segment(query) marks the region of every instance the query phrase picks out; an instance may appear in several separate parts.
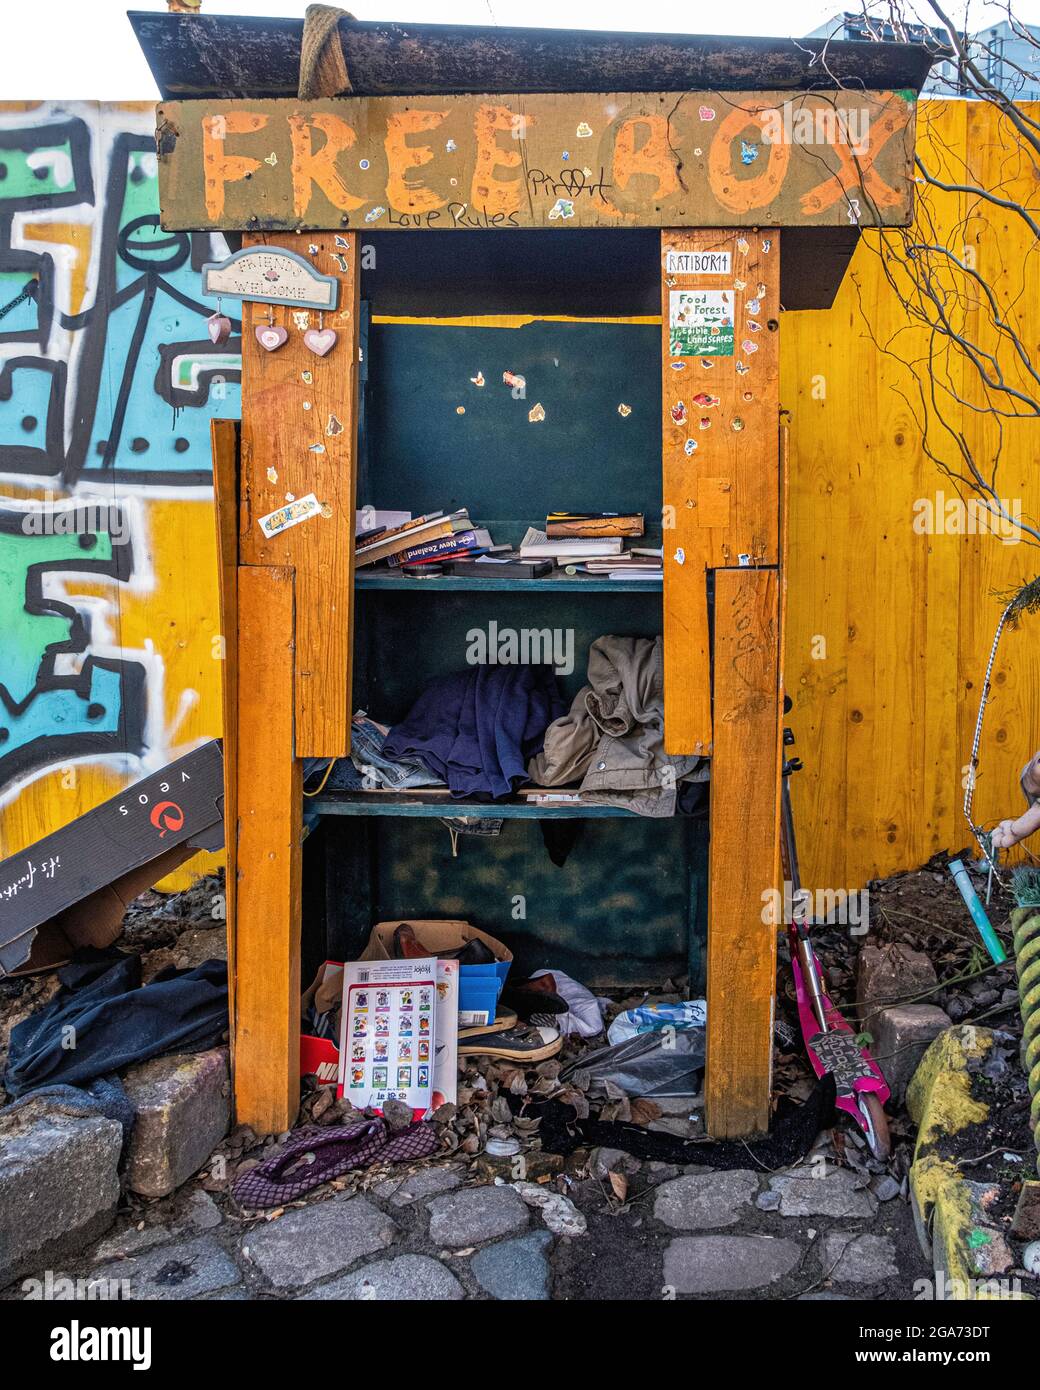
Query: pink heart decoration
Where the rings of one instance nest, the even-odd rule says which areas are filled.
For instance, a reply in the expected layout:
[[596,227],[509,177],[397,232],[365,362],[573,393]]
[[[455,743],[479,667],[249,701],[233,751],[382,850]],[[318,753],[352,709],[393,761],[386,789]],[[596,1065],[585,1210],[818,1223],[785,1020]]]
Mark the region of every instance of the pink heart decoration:
[[264,324],[256,327],[255,332],[256,337],[261,346],[269,352],[274,351],[281,347],[288,340],[288,331],[282,326]]
[[326,356],[335,344],[338,336],[335,330],[329,328],[319,329],[308,329],[303,336],[303,340],[306,347],[320,357]]
[[219,346],[225,344],[231,336],[232,327],[230,319],[226,316],[215,312],[207,321],[207,330],[212,343]]

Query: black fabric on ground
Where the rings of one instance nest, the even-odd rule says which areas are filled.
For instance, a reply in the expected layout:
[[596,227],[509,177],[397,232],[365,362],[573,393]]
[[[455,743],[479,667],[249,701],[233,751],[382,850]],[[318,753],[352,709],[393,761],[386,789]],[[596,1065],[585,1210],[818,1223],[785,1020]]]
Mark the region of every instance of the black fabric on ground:
[[544,1151],[568,1155],[580,1146],[600,1146],[624,1151],[640,1159],[681,1165],[698,1164],[715,1168],[747,1167],[750,1161],[770,1170],[792,1166],[808,1153],[820,1131],[833,1125],[836,1088],[832,1075],[820,1078],[808,1100],[800,1106],[782,1097],[768,1135],[758,1140],[745,1141],[686,1140],[630,1123],[578,1120],[573,1107],[555,1100],[525,1104],[522,1098],[506,1096],[516,1113],[541,1120],[538,1132]]
[[63,987],[45,1007],[12,1029],[4,1087],[15,1098],[45,1086],[61,1083],[81,1086],[131,1065],[172,1052],[199,1050],[217,1044],[228,1029],[226,962],[212,959],[188,971],[165,970],[150,983],[141,987],[141,958],[112,950],[79,952],[72,963],[57,972]]

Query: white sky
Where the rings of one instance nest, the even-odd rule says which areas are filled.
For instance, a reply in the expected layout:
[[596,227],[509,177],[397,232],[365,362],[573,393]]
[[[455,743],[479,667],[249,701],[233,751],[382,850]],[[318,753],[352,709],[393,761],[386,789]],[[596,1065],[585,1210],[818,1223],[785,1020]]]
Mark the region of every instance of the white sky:
[[[22,0],[5,0],[0,58],[0,100],[91,98],[101,100],[154,99],[158,93],[125,15],[129,8],[165,12],[166,0],[141,0],[130,6],[126,0],[48,0],[35,4]],[[858,0],[843,5],[840,0],[746,0],[733,8],[696,6],[689,0],[641,0],[638,5],[615,0],[527,0],[523,7],[501,0],[346,0],[342,4],[360,19],[580,28],[785,36],[805,34],[841,10],[858,11]],[[203,10],[215,14],[303,16],[307,0],[203,0]],[[1040,23],[1040,0],[1014,0],[1014,15],[1025,22]],[[1002,18],[997,6],[972,5],[970,29]],[[946,11],[961,20],[966,5],[949,0]],[[916,0],[922,19],[927,11],[926,0]]]

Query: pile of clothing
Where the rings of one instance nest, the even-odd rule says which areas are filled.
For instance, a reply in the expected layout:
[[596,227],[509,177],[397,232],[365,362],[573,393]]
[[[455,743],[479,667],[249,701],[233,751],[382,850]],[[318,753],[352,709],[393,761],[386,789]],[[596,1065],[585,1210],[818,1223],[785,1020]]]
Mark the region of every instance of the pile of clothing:
[[541,750],[547,727],[563,713],[566,705],[559,691],[553,668],[547,665],[489,666],[481,665],[434,680],[418,698],[406,718],[392,729],[381,750],[386,758],[421,764],[448,785],[454,798],[493,800],[508,796],[528,779],[527,763]]
[[[552,667],[545,665],[480,665],[436,679],[427,686],[403,720],[391,728],[360,712],[353,719],[351,757],[335,765],[326,785],[333,790],[360,790],[377,786],[391,790],[446,785],[455,799],[494,801],[509,796],[528,783],[547,788],[575,787],[587,803],[619,807],[650,818],[693,812],[702,801],[709,776],[709,760],[695,756],[669,756],[664,749],[663,639],[606,635],[596,639],[589,649],[587,680],[567,710]],[[498,833],[501,822],[477,824],[480,834]],[[463,818],[451,818],[456,831],[467,831]],[[316,777],[323,764],[315,763],[306,775]]]
[[11,1103],[0,1107],[0,1116],[6,1116],[38,1101],[59,1112],[75,1116],[102,1116],[122,1125],[124,1158],[137,1112],[118,1075],[132,1065],[172,1053],[199,1051],[220,1044],[228,1034],[228,987],[226,962],[213,958],[190,970],[167,969],[143,985],[141,957],[112,948],[85,948],[57,973],[61,987],[48,1003],[11,1028],[7,1062],[1,1081]]
[[647,817],[664,817],[692,808],[709,776],[709,760],[695,756],[670,756],[664,751],[663,638],[604,636],[595,640],[589,649],[588,682],[576,695],[568,712],[545,730],[544,749],[528,763],[528,775],[536,785],[550,787],[578,785],[584,802],[624,808]]

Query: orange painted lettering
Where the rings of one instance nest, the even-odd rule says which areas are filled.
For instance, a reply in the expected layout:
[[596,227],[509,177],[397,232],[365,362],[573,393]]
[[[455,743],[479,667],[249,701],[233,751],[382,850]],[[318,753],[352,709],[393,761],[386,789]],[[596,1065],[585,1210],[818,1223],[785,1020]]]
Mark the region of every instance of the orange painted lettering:
[[613,182],[619,190],[626,191],[633,177],[644,176],[654,179],[654,190],[645,195],[647,199],[665,199],[679,190],[675,159],[668,137],[669,122],[666,117],[658,115],[639,115],[625,120],[618,130],[615,142],[613,162]]
[[205,116],[202,121],[202,149],[204,172],[205,204],[209,218],[214,221],[220,219],[224,212],[226,183],[240,180],[260,168],[260,159],[226,153],[227,136],[254,133],[267,125],[267,115],[242,111],[233,111],[228,113]]
[[[496,176],[499,169],[516,169],[522,162],[518,141],[514,138],[511,149],[498,143],[499,132],[516,132],[517,116],[506,107],[484,105],[477,108],[474,124],[477,147],[470,197],[474,206],[490,214],[510,214],[520,209],[522,185],[519,177],[501,178]],[[533,118],[526,116],[523,123],[528,126],[533,123]]]
[[414,213],[432,211],[444,207],[447,200],[440,197],[421,182],[407,177],[409,172],[431,162],[434,157],[431,147],[408,145],[410,135],[432,130],[446,119],[448,111],[408,110],[388,116],[385,143],[388,166],[386,193],[388,202],[396,211]]
[[[790,158],[790,147],[785,140],[767,144],[760,138],[766,120],[760,110],[736,107],[720,122],[709,151],[708,176],[711,189],[718,202],[732,212],[739,213],[766,206],[777,197],[786,175]],[[733,144],[751,126],[758,126],[759,132],[757,161],[768,151],[765,166],[760,173],[748,178],[738,178],[733,161]]]
[[[317,186],[333,206],[342,211],[353,211],[364,205],[365,199],[356,196],[349,191],[337,167],[338,157],[357,143],[356,131],[340,117],[330,113],[318,113],[307,116],[295,114],[288,117],[293,152],[292,171],[295,217],[304,218],[311,200],[313,184]],[[319,149],[314,148],[314,131],[320,132],[324,137]]]
[[869,126],[869,149],[858,157],[849,146],[836,143],[830,146],[841,162],[840,170],[804,195],[800,200],[802,212],[807,216],[819,215],[857,186],[876,209],[898,207],[903,201],[904,195],[893,189],[877,172],[874,165],[882,149],[895,134],[906,127],[913,107],[900,98],[892,98],[887,93],[883,99],[886,103],[880,118],[872,116]]

